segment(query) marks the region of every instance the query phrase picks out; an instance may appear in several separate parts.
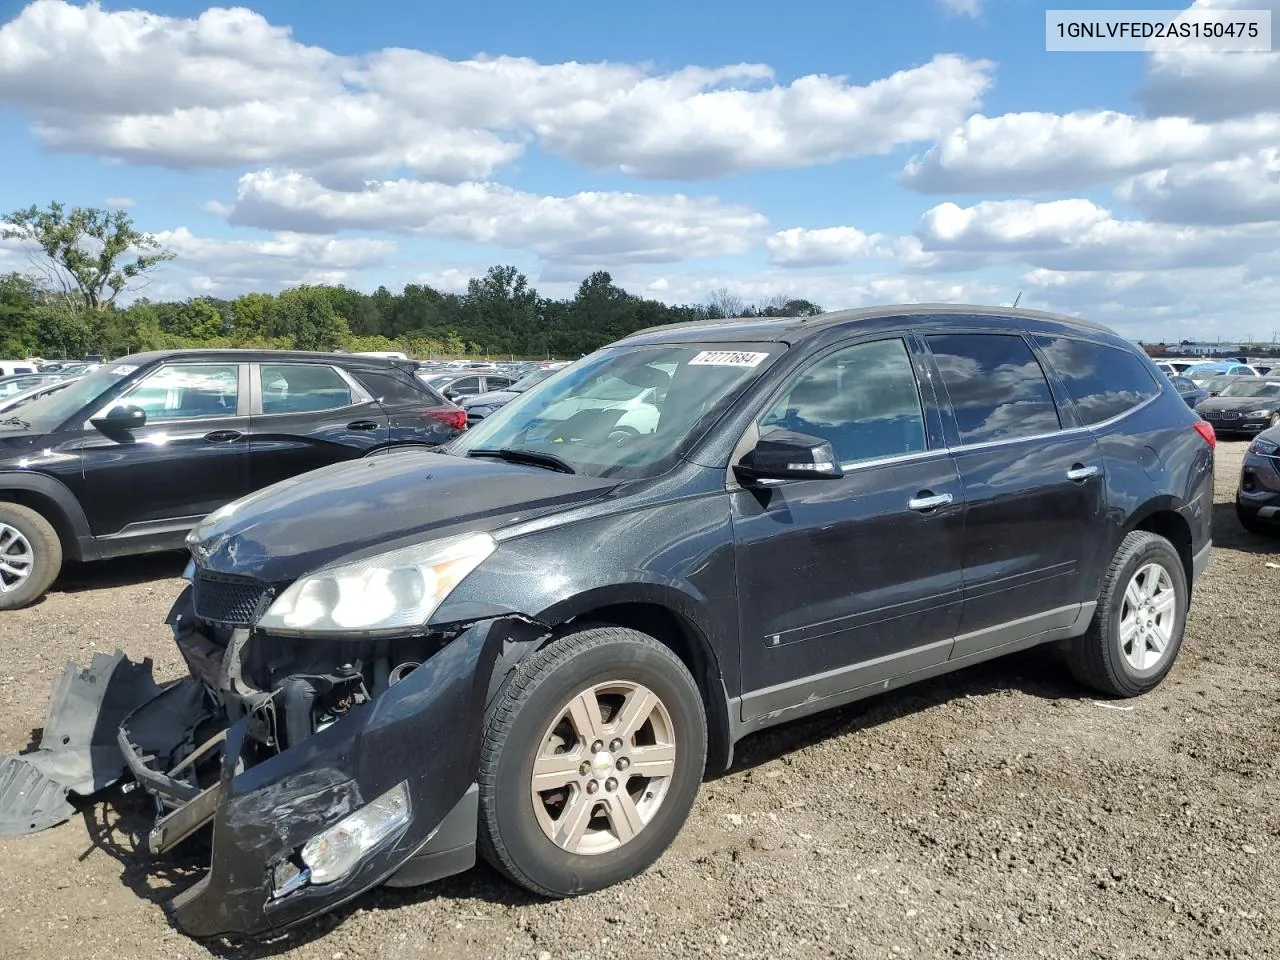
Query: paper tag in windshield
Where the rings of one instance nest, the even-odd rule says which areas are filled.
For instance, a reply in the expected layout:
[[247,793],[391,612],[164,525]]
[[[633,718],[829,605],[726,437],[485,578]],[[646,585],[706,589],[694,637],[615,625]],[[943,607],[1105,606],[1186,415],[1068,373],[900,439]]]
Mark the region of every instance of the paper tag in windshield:
[[746,367],[755,367],[768,357],[768,353],[732,351],[705,351],[698,354],[689,361],[689,365],[700,365]]

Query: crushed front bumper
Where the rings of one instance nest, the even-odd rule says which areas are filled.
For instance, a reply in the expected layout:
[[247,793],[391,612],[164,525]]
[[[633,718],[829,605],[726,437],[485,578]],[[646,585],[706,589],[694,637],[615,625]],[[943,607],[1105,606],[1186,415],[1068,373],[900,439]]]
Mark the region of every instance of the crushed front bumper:
[[[380,696],[293,747],[249,767],[243,763],[250,718],[241,719],[198,748],[206,754],[220,750],[220,777],[202,789],[172,770],[158,771],[154,754],[141,743],[148,728],[185,712],[188,723],[199,719],[203,694],[195,678],[169,688],[133,713],[121,727],[120,744],[127,765],[142,786],[159,799],[165,811],[149,838],[151,850],[162,852],[212,822],[211,861],[206,876],[166,905],[175,924],[191,936],[269,936],[338,906],[381,883],[417,884],[464,870],[474,863],[476,774],[489,681],[506,632],[502,621],[488,621],[472,626]],[[287,874],[303,843],[405,780],[411,797],[412,819],[371,851],[346,877],[323,885],[303,883],[276,897],[278,867]]]

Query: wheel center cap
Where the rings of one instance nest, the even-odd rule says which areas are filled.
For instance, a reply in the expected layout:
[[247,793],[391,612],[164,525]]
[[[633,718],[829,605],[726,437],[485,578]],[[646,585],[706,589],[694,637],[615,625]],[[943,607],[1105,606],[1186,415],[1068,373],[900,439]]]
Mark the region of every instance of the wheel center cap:
[[614,768],[614,759],[612,754],[607,751],[602,751],[595,754],[591,761],[591,766],[593,774],[597,777],[603,777],[613,772]]

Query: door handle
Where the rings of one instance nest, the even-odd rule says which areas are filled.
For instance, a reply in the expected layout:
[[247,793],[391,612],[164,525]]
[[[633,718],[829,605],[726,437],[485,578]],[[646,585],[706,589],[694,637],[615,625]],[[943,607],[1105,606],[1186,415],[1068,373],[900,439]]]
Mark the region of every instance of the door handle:
[[378,425],[375,421],[365,420],[360,420],[349,423],[347,427],[351,430],[372,431],[377,429]]
[[240,432],[232,430],[222,430],[208,433],[204,437],[205,441],[213,443],[222,443],[231,442],[239,439],[243,436]]
[[908,502],[908,506],[912,511],[927,512],[952,503],[954,497],[950,494],[933,495],[927,491],[923,491]]
[[1096,465],[1086,466],[1081,464],[1077,464],[1067,471],[1067,477],[1073,481],[1082,481],[1097,476],[1100,471]]

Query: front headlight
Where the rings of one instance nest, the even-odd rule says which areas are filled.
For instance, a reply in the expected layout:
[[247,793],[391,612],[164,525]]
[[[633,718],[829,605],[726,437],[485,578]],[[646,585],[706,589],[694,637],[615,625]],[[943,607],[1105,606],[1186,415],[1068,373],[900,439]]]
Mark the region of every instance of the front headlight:
[[1280,455],[1280,444],[1260,437],[1254,439],[1249,448],[1250,453],[1266,456],[1275,456]]
[[406,781],[399,784],[367,805],[348,816],[340,822],[308,840],[301,850],[301,860],[308,866],[310,884],[326,884],[342,878],[351,872],[368,852],[409,821],[411,814],[411,805]]
[[1269,409],[1262,409],[1258,410],[1252,411],[1245,415],[1249,418],[1265,418],[1270,416],[1272,411]]
[[452,590],[497,548],[494,539],[486,533],[474,533],[458,537],[409,546],[355,562],[337,564],[320,569],[293,582],[272,605],[258,623],[259,628],[286,633],[339,633],[395,631],[422,625]]

